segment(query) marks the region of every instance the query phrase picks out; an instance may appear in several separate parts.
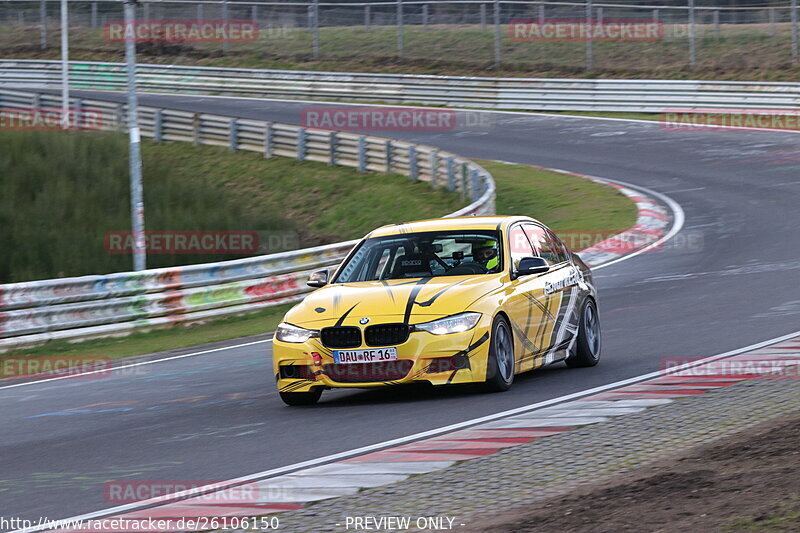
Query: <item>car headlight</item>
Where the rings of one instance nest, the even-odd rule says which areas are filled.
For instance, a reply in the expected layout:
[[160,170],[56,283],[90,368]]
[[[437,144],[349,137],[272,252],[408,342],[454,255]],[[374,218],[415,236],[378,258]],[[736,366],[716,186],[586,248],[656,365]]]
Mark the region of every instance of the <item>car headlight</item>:
[[481,313],[473,312],[467,312],[424,323],[415,325],[415,330],[422,330],[436,335],[440,335],[468,331],[476,326],[481,316]]
[[277,328],[275,336],[276,339],[283,342],[294,343],[302,343],[313,337],[318,336],[319,332],[316,330],[311,330],[303,328],[286,323],[280,323]]

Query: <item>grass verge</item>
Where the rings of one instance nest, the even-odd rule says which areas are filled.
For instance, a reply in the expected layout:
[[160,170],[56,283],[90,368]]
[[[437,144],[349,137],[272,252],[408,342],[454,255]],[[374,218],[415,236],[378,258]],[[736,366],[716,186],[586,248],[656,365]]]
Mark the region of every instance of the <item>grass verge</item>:
[[[572,176],[524,165],[502,163],[491,161],[478,161],[495,176],[497,187],[497,213],[529,215],[549,225],[562,236],[576,231],[600,233],[621,231],[633,225],[636,218],[635,204],[615,189]],[[123,338],[89,340],[81,343],[55,342],[39,347],[0,354],[0,362],[17,358],[51,356],[64,357],[89,355],[113,359],[202,344],[268,332],[274,328],[291,305],[284,305],[241,317],[232,317],[195,325],[175,326],[169,329],[134,334]],[[342,224],[352,223],[351,217],[343,220]]]
[[[263,30],[256,42],[233,43],[225,56],[220,44],[143,44],[136,46],[140,62],[207,66],[307,70],[467,75],[472,76],[699,79],[774,81],[795,81],[800,70],[791,60],[791,26],[787,23],[776,24],[774,39],[769,24],[722,24],[718,36],[712,24],[697,24],[697,64],[689,67],[689,49],[685,25],[666,24],[664,39],[653,42],[594,42],[594,70],[585,71],[585,42],[520,42],[512,40],[505,25],[501,34],[502,66],[494,68],[494,34],[491,25],[484,29],[474,24],[433,24],[426,30],[414,25],[405,26],[404,57],[398,58],[396,52],[397,35],[395,26],[375,26],[369,30],[359,26],[325,26],[320,31],[320,60],[312,60],[312,35],[305,28],[285,27]],[[0,58],[59,59],[57,45],[40,50],[38,27],[17,26],[0,29]],[[102,31],[76,27],[70,30],[70,52],[72,60],[123,61],[123,46],[105,41]],[[58,43],[59,31],[51,30],[49,43]]]
[[[157,232],[184,231],[258,231],[262,246],[258,251],[223,249],[204,254],[148,253],[148,267],[155,268],[233,259],[256,253],[270,253],[357,238],[378,225],[404,220],[433,217],[457,210],[463,204],[458,194],[432,190],[424,183],[414,183],[399,174],[359,173],[354,169],[285,158],[264,159],[260,154],[185,143],[143,141],[143,175],[146,230]],[[108,233],[116,236],[130,227],[127,139],[122,134],[42,132],[0,132],[0,227],[0,250],[15,250],[0,256],[0,283],[125,271],[131,268],[131,252],[109,244]],[[403,198],[402,202],[383,201],[390,198]]]

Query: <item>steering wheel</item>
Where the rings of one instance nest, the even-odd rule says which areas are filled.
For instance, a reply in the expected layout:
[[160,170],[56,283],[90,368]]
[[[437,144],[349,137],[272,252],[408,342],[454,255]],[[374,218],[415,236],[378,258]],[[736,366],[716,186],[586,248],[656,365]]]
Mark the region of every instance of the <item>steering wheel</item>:
[[447,275],[458,275],[481,274],[487,273],[489,271],[484,266],[479,263],[475,262],[465,262],[453,267],[447,271]]

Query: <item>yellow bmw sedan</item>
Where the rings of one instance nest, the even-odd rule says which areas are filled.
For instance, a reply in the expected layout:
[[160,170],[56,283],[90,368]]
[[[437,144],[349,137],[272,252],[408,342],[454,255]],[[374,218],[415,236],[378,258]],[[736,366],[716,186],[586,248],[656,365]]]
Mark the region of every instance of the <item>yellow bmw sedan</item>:
[[562,360],[570,367],[596,366],[601,353],[601,336],[597,307],[597,295],[588,266],[564,245],[550,229],[532,218],[491,216],[436,219],[390,225],[374,230],[359,242],[335,271],[321,270],[311,274],[308,285],[318,288],[288,312],[275,332],[273,347],[274,374],[282,400],[291,406],[316,404],[324,389],[378,387],[417,382],[441,385],[481,382],[489,391],[504,391],[513,385],[514,375]]

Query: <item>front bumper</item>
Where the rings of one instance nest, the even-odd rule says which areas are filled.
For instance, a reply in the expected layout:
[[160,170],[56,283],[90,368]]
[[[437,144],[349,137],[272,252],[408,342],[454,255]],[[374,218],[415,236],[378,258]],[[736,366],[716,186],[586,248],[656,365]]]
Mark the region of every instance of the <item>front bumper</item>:
[[[441,335],[435,335],[422,331],[412,332],[406,342],[397,345],[398,361],[382,363],[334,364],[333,349],[324,347],[317,337],[303,343],[289,343],[273,340],[273,369],[278,388],[283,392],[307,392],[314,387],[343,388],[368,388],[418,382],[428,382],[434,385],[481,382],[485,381],[489,342],[488,328],[479,326],[466,332]],[[384,365],[378,367],[366,365]]]

